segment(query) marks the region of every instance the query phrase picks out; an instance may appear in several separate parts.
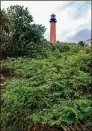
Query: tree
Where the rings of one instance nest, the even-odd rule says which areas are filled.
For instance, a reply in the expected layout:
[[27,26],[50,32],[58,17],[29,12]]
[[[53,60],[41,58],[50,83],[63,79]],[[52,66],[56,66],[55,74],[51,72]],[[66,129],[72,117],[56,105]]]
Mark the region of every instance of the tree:
[[26,31],[27,27],[31,25],[29,24],[34,21],[33,20],[32,14],[31,16],[27,8],[24,8],[24,6],[15,5],[13,6],[9,6],[11,7],[7,8],[7,12],[10,19],[11,25],[11,30],[10,34],[11,34],[13,38],[12,37],[13,42],[16,42],[16,39],[18,41],[22,35],[22,33]]
[[5,10],[3,9],[4,10],[0,10],[0,43],[1,51],[0,49],[1,59],[3,55],[4,58],[6,55],[6,46],[8,43],[10,39],[9,34],[9,27],[10,21],[9,23],[9,18]]
[[36,24],[30,24],[33,22],[33,18],[31,14],[29,12],[27,8],[24,8],[24,6],[14,5],[16,6],[10,6],[7,10],[8,15],[10,19],[11,24],[10,33],[11,37],[12,35],[12,41],[9,45],[8,48],[8,52],[10,56],[21,56],[25,55],[30,54],[28,50],[27,49],[32,48],[39,42],[43,39],[43,35],[45,31],[46,30],[44,26]]
[[85,46],[84,42],[82,41],[81,40],[78,44],[81,46]]
[[32,41],[36,42],[34,43],[42,42],[42,41],[44,37],[43,35],[46,29],[43,25],[36,24],[32,24],[30,27],[30,29]]

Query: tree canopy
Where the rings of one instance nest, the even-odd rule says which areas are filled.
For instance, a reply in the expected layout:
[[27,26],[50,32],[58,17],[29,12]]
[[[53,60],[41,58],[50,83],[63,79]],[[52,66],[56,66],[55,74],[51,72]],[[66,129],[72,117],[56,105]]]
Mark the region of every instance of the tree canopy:
[[[1,12],[1,24],[0,26],[4,28],[1,28],[1,32],[3,32],[2,35],[2,42],[1,40],[2,46],[4,42],[7,42],[5,41],[6,37],[6,33],[8,33],[9,38],[11,38],[12,39],[8,40],[7,41],[8,44],[6,45],[7,51],[7,56],[20,56],[29,55],[29,54],[31,55],[28,49],[29,47],[31,51],[32,45],[34,48],[34,46],[40,42],[41,42],[44,37],[44,33],[46,29],[43,25],[41,25],[33,23],[31,22],[34,22],[32,16],[28,10],[28,8],[26,8],[23,6],[17,5],[13,5],[15,6],[11,6],[7,9],[6,13],[3,9]],[[9,26],[8,24],[9,22]],[[5,36],[5,40],[4,38]]]

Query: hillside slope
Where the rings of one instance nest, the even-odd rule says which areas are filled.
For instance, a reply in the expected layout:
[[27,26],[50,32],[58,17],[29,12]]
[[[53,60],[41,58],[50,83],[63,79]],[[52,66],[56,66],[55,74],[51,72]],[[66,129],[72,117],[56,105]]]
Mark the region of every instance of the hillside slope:
[[[1,74],[2,72],[3,74],[2,70],[8,70],[8,78],[2,87],[1,104],[2,104],[1,113],[1,119],[2,127],[3,129],[6,124],[7,129],[10,131],[17,131],[21,130],[25,131],[32,130],[32,128],[36,131],[36,128],[33,128],[33,125],[41,124],[49,126],[61,126],[62,124],[62,131],[63,129],[68,127],[64,127],[65,125],[70,126],[74,126],[72,125],[78,126],[83,125],[88,126],[92,126],[91,123],[91,94],[90,90],[91,80],[91,59],[90,50],[87,48],[75,46],[74,45],[69,47],[71,48],[67,51],[63,51],[63,52],[57,49],[53,51],[51,55],[46,58],[26,58],[22,57],[16,58],[9,58],[5,60],[2,60]],[[81,128],[85,128],[85,130],[91,130],[84,127],[81,126]]]

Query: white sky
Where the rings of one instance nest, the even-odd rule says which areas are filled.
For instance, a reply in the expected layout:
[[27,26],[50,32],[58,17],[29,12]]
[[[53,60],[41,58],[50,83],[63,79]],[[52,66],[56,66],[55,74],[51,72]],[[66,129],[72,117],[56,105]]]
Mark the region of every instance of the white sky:
[[[47,29],[44,36],[45,36],[45,38],[49,40],[50,32],[50,22],[49,24],[50,15],[53,13],[55,13],[57,21],[56,26],[56,32],[57,40],[62,41],[67,41],[67,37],[71,36],[77,33],[80,29],[84,29],[86,27],[87,29],[91,29],[91,8],[87,9],[85,15],[82,15],[84,16],[77,19],[78,20],[72,19],[71,18],[74,14],[74,7],[73,9],[71,5],[71,7],[66,9],[67,10],[59,10],[60,6],[64,6],[68,3],[72,1],[1,1],[1,8],[5,8],[5,9],[11,5],[21,5],[25,7],[28,7],[28,9],[30,13],[31,14],[32,14],[34,21],[36,24],[40,24],[44,25]],[[82,0],[81,2],[83,2]],[[84,26],[81,26],[82,25]]]

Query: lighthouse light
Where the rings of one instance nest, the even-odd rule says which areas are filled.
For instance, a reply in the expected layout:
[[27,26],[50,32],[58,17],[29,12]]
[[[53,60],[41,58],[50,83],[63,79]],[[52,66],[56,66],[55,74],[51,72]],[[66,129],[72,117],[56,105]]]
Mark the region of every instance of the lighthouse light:
[[55,14],[51,15],[51,19],[55,19],[55,15],[53,15]]

